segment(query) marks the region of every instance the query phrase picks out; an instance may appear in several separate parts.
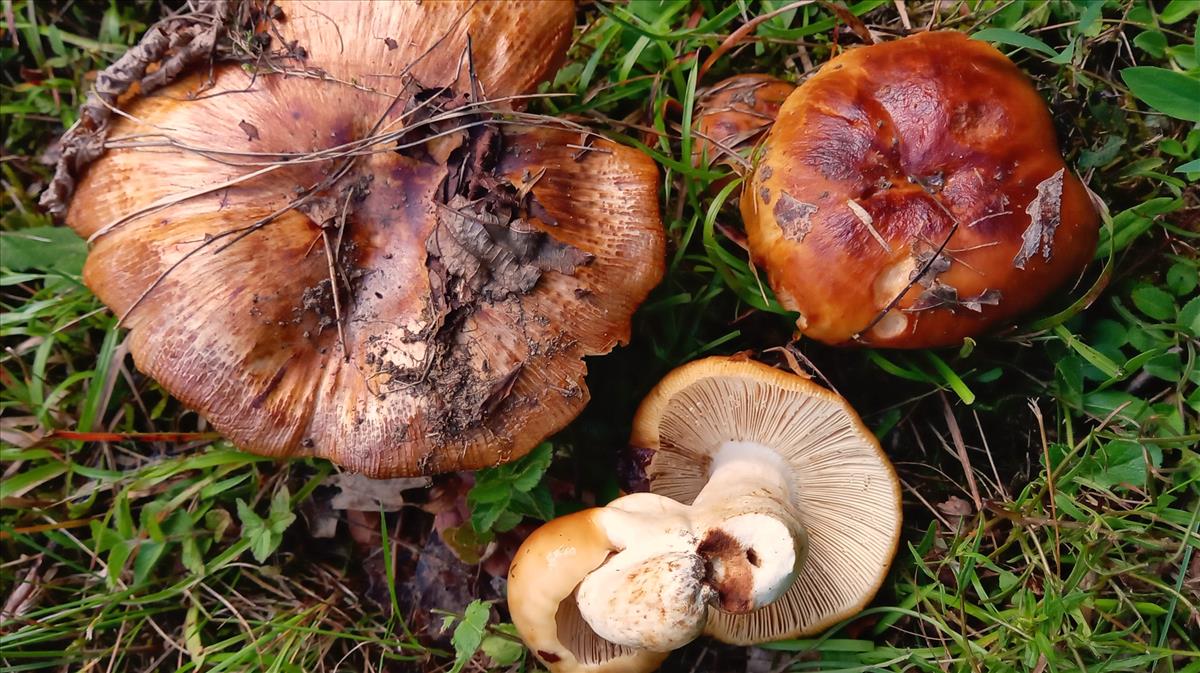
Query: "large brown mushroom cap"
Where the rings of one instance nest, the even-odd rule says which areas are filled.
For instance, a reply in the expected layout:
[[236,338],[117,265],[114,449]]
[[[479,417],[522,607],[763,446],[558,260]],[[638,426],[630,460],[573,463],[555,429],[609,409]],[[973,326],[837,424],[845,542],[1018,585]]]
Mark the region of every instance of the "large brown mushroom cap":
[[991,46],[956,32],[933,32],[849,51],[828,62],[787,99],[769,136],[749,189],[743,191],[742,211],[754,260],[766,273],[782,305],[801,314],[797,324],[802,333],[828,343],[858,342],[879,346],[912,348],[952,344],[1028,309],[1081,271],[1091,258],[1098,234],[1098,217],[1084,186],[1062,161],[1045,101],[1012,62]]
[[871,601],[886,576],[899,543],[902,513],[899,480],[874,436],[844,399],[808,380],[753,361],[726,357],[711,357],[686,364],[667,375],[644,400],[635,417],[631,446],[653,451],[647,470],[651,492],[690,505],[709,481],[714,455],[730,442],[747,442],[771,448],[791,469],[792,510],[807,535],[806,554],[789,589],[775,601],[743,615],[712,608],[705,633],[727,643],[750,644],[816,633],[858,612]]
[[492,114],[489,110],[519,107],[517,99],[549,75],[566,50],[574,19],[572,2],[513,3],[461,2],[388,3],[282,2],[276,43],[289,48],[258,72],[220,64],[132,102],[108,134],[108,151],[89,168],[71,203],[67,223],[94,243],[85,271],[86,282],[125,322],[136,364],[242,448],[274,456],[317,455],[373,476],[424,474],[482,467],[518,457],[571,420],[588,401],[582,356],[601,353],[628,339],[630,315],[662,275],[664,242],[657,209],[656,166],[644,155],[546,120]]

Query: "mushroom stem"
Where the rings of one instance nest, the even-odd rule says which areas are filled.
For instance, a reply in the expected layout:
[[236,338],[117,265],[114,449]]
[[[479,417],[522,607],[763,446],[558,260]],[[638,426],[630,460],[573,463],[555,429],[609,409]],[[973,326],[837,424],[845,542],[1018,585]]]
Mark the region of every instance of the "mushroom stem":
[[776,600],[791,586],[802,563],[806,542],[805,531],[790,503],[794,502],[791,468],[780,454],[766,446],[752,442],[728,441],[714,454],[709,479],[692,504],[700,523],[701,544],[699,550],[709,563],[711,581],[718,594],[718,606],[726,612],[743,613],[757,609]]
[[598,636],[616,644],[655,651],[670,651],[697,637],[707,622],[709,605],[726,612],[747,613],[777,600],[792,584],[804,557],[805,533],[791,506],[791,469],[777,452],[758,443],[729,441],[714,456],[709,481],[690,506],[659,495],[643,493],[622,497],[602,509],[601,524],[619,551],[581,581],[575,596],[581,615]]

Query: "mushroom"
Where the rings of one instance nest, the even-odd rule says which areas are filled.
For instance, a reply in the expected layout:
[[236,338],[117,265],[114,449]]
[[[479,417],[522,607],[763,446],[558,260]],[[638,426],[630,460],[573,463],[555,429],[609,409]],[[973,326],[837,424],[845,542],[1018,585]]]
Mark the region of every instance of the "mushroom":
[[626,495],[606,505],[558,519],[535,531],[518,551],[510,571],[508,590],[510,612],[521,636],[553,673],[651,671],[669,652],[703,633],[729,643],[750,644],[816,632],[861,610],[871,600],[886,575],[898,543],[901,517],[899,481],[876,439],[842,398],[805,379],[746,359],[715,357],[690,363],[671,372],[644,400],[635,417],[631,445],[651,453],[646,469],[650,492]]
[[768,75],[758,74],[741,74],[724,79],[698,95],[696,133],[698,137],[693,153],[697,162],[729,163],[732,159],[731,154],[741,155],[757,145],[771,127],[783,102],[794,89],[795,85]]
[[1080,272],[1092,258],[1098,235],[1098,216],[1088,191],[1062,160],[1048,108],[1028,79],[997,49],[953,31],[932,32],[848,51],[828,62],[786,99],[740,202],[753,260],[766,274],[782,306],[799,313],[798,331],[825,343],[910,348],[950,345],[1028,310]]
[[629,338],[631,314],[663,274],[664,236],[657,207],[657,168],[644,154],[597,137],[583,127],[519,111],[566,53],[575,19],[573,3],[333,2],[275,2],[250,41],[277,47],[248,63],[207,61],[153,94],[132,87],[107,133],[104,154],[87,168],[70,205],[67,223],[92,243],[84,280],[129,328],[131,352],[140,368],[243,449],[273,456],[315,455],[377,478],[473,469],[517,458],[572,420],[588,400],[583,357],[607,352]]

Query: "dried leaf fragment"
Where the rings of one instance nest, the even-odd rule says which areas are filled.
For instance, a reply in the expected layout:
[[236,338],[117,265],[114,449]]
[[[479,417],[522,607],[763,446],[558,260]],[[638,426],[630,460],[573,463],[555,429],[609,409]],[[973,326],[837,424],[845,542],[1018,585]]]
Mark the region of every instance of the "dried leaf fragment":
[[1062,222],[1062,197],[1065,172],[1065,166],[1037,185],[1037,195],[1026,208],[1026,212],[1030,217],[1030,225],[1022,235],[1022,245],[1013,261],[1013,266],[1023,270],[1026,264],[1040,249],[1043,259],[1047,261],[1051,260],[1054,233]]
[[998,305],[1001,299],[1001,291],[994,289],[988,289],[974,297],[960,298],[955,287],[937,280],[933,280],[926,290],[922,293],[908,310],[917,311],[945,308],[952,312],[961,307],[977,313],[982,312],[982,305]]
[[325,480],[324,484],[336,487],[341,491],[330,502],[331,509],[375,512],[384,511],[390,512],[400,510],[406,502],[403,496],[404,491],[427,487],[430,483],[428,478],[370,479],[358,473],[339,473],[331,476]]

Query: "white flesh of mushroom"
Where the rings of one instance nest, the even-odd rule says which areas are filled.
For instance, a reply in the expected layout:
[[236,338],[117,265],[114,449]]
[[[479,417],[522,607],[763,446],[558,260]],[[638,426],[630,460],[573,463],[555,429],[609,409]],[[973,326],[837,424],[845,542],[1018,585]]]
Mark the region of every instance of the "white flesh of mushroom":
[[659,652],[674,650],[698,636],[704,628],[710,604],[730,612],[750,612],[779,598],[791,586],[802,562],[806,536],[791,506],[791,467],[772,449],[754,442],[728,441],[713,456],[709,480],[690,506],[656,494],[638,493],[615,500],[606,507],[600,522],[619,551],[581,582],[575,596],[581,615],[598,636],[616,644]]

